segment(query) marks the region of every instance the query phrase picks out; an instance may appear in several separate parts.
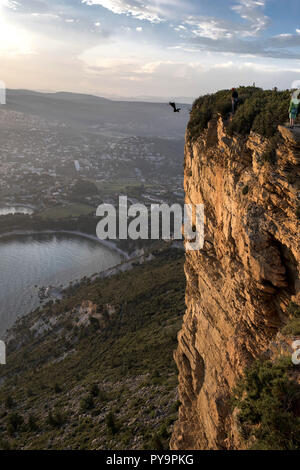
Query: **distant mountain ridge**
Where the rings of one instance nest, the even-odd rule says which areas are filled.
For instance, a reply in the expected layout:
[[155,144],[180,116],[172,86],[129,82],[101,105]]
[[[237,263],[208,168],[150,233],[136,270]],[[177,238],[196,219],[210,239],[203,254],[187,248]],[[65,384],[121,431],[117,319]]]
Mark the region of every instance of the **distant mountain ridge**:
[[189,116],[189,105],[181,105],[183,111],[175,117],[167,103],[155,103],[114,101],[91,95],[77,94],[65,92],[51,93],[43,93],[26,90],[7,90],[7,109],[41,117],[50,121],[57,121],[73,128],[125,135],[149,136],[173,138],[184,135]]

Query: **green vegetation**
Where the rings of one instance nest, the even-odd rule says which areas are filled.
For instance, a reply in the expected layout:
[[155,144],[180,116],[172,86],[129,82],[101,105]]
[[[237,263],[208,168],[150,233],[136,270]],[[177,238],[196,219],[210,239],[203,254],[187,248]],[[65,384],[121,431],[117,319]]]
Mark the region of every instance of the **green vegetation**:
[[27,426],[28,426],[29,431],[34,432],[35,432],[39,430],[36,418],[33,415],[29,415],[28,422]]
[[5,407],[8,409],[12,409],[15,405],[15,404],[11,396],[8,396],[5,400]]
[[292,378],[293,366],[290,358],[280,358],[277,362],[273,363],[269,361],[256,361],[250,368],[246,370],[244,378],[240,381],[234,392],[233,405],[239,409],[238,418],[243,438],[248,441],[251,449],[260,450],[300,450],[300,419],[299,415],[300,387]]
[[84,197],[88,197],[99,194],[98,193],[98,189],[96,185],[93,182],[80,179],[78,179],[74,185],[72,189],[72,191],[70,195],[71,200],[80,202]]
[[108,431],[110,433],[114,435],[117,434],[118,430],[118,425],[117,425],[115,416],[113,412],[108,412],[110,413],[106,416],[106,420],[105,420]]
[[300,335],[300,318],[294,318],[289,321],[287,325],[283,328],[282,333],[285,335],[290,335],[295,336]]
[[9,415],[7,419],[7,431],[9,435],[13,436],[15,434],[14,433],[18,432],[23,424],[24,420],[22,416],[17,413],[13,413]]
[[54,392],[57,393],[57,394],[62,392],[62,389],[59,384],[55,383],[54,388]]
[[51,411],[50,411],[47,418],[46,423],[55,428],[59,428],[60,427],[64,424],[65,420],[65,419],[61,413],[59,412],[52,413]]
[[94,408],[95,406],[93,396],[90,394],[88,395],[82,399],[80,403],[80,407],[82,411],[88,411]]
[[122,194],[126,194],[128,197],[132,197],[139,196],[144,192],[149,189],[153,189],[154,186],[137,183],[128,183],[128,181],[117,181],[115,180],[110,182],[98,183],[98,188],[100,192],[104,195],[109,194],[113,196]]
[[41,213],[42,218],[57,219],[62,219],[70,217],[74,217],[87,216],[95,213],[95,209],[90,206],[78,203],[79,204],[70,204],[66,206],[59,206],[48,209]]
[[99,396],[100,392],[98,385],[95,382],[90,388],[90,393],[92,397],[96,397]]
[[[290,91],[285,91],[281,92],[269,90],[265,91],[259,88],[251,87],[240,87],[238,90],[240,102],[239,106],[231,121],[228,121],[228,130],[229,134],[237,133],[245,136],[253,131],[265,137],[270,138],[276,134],[278,125],[283,124],[287,119],[290,100]],[[203,96],[196,100],[192,109],[190,122],[188,127],[192,140],[197,139],[202,132],[206,129],[209,121],[218,114],[221,114],[225,119],[229,118],[231,111],[231,96],[232,92],[229,90],[222,90],[217,93]]]
[[295,336],[300,335],[300,306],[293,302],[292,301],[289,305],[288,310],[289,316],[289,320],[286,326],[282,329],[282,333],[285,335],[290,335]]
[[2,216],[1,219],[0,234],[10,233],[17,230],[28,231],[45,231],[49,230],[54,231],[59,231],[63,230],[70,231],[78,231],[89,234],[95,235],[96,226],[99,221],[99,218],[89,215],[83,215],[76,217],[55,218],[55,214],[56,208],[50,210],[39,215],[26,216],[21,214]]
[[[177,344],[177,333],[180,329],[185,308],[185,278],[183,270],[184,255],[180,250],[169,249],[154,253],[155,259],[130,271],[103,280],[87,281],[70,288],[67,297],[55,303],[51,302],[20,320],[11,332],[14,338],[8,345],[8,365],[0,369],[0,381],[6,378],[0,390],[0,428],[2,432],[0,446],[4,449],[144,449],[167,447],[173,423],[177,418],[177,371],[172,356]],[[98,329],[80,313],[81,306],[88,301],[93,307],[90,317],[98,319]],[[39,330],[39,325],[51,325],[51,331]]]
[[276,152],[278,145],[280,139],[279,134],[276,134],[272,137],[271,137],[267,148],[263,155],[262,154],[262,159],[266,162],[270,163],[271,164],[275,164],[276,162]]

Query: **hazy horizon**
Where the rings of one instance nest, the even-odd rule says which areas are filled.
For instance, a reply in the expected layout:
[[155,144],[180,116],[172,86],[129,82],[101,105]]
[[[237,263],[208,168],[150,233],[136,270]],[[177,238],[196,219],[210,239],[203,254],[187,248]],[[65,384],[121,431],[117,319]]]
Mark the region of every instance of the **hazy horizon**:
[[[178,103],[185,104],[192,104],[197,97],[171,96],[152,96],[148,95],[130,96],[127,97],[125,96],[109,94],[99,92],[91,93],[93,92],[88,93],[83,91],[79,92],[65,89],[47,90],[40,89],[18,88],[6,88],[7,93],[8,91],[16,92],[21,91],[33,93],[48,94],[70,94],[79,95],[94,96],[98,98],[101,98],[112,101],[146,102],[152,103],[156,103],[160,104],[170,100],[171,98],[176,99]],[[4,85],[6,85],[4,81]]]

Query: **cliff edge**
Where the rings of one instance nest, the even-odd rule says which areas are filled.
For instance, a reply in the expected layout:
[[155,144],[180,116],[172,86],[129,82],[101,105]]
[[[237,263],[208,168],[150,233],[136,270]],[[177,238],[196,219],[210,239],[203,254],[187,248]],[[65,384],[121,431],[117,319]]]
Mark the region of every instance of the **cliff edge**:
[[231,124],[216,114],[203,132],[196,138],[187,131],[185,153],[185,183],[186,203],[194,205],[203,203],[205,207],[205,245],[202,251],[186,252],[185,272],[187,281],[186,296],[186,311],[175,357],[179,372],[179,392],[181,405],[171,441],[171,450],[202,449],[242,449],[248,447],[242,437],[230,401],[233,389],[245,370],[257,358],[273,359],[283,354],[291,357],[293,340],[300,338],[297,330],[284,335],[282,331],[290,319],[290,305],[300,306],[300,243],[299,239],[300,217],[300,130],[295,132],[279,125],[277,137],[270,139],[253,132],[245,136],[229,133],[226,128]]

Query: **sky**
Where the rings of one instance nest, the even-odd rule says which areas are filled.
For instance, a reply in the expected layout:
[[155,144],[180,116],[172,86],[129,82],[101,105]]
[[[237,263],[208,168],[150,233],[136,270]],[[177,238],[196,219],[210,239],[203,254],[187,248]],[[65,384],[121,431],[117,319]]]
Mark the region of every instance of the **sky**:
[[102,96],[120,98],[147,97],[157,99],[188,97],[194,98],[205,93],[241,85],[256,85],[265,88],[291,88],[294,81],[300,79],[300,0],[17,0],[0,0],[0,78],[8,88],[23,88],[42,91],[67,91],[96,94]]

